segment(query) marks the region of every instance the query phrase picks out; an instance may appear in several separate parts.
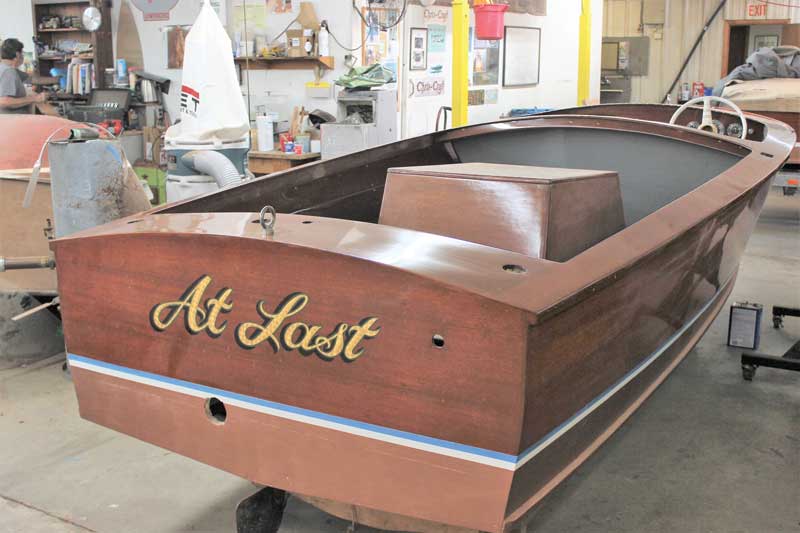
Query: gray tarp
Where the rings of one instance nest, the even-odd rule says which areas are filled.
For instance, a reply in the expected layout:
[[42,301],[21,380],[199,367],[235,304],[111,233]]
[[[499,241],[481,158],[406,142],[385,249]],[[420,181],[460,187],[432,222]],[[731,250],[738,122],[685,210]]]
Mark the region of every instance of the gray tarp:
[[747,63],[736,68],[727,76],[718,82],[714,88],[713,95],[721,96],[726,85],[733,80],[743,80],[747,81],[771,78],[800,78],[800,48],[789,46],[772,48],[761,48],[747,58]]

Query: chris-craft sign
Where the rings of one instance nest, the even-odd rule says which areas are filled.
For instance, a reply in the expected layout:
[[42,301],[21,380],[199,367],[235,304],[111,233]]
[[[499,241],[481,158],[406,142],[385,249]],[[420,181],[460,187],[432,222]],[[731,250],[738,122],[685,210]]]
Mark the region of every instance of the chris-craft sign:
[[[340,356],[347,362],[354,361],[366,353],[361,343],[378,335],[381,329],[376,326],[378,317],[367,317],[352,325],[341,322],[326,330],[324,326],[289,320],[301,313],[310,303],[309,295],[297,292],[287,296],[272,309],[263,299],[256,306],[259,322],[242,322],[232,328],[235,342],[242,348],[251,350],[266,342],[274,352],[296,350],[305,355],[315,354],[325,360],[332,360]],[[213,338],[221,337],[230,324],[222,317],[233,309],[233,289],[224,286],[214,297],[206,298],[204,294],[213,281],[210,276],[204,275],[190,285],[178,299],[154,305],[150,313],[150,323],[156,331],[163,332],[181,319],[185,328],[192,336],[204,332]]]
[[436,7],[431,7],[429,8],[425,8],[424,13],[424,22],[427,24],[435,23],[442,24],[446,24],[449,18],[449,13],[448,9],[444,8]]
[[415,79],[410,80],[410,88],[409,97],[416,98],[423,97],[440,96],[444,94],[445,86],[445,77],[425,77],[427,78]]

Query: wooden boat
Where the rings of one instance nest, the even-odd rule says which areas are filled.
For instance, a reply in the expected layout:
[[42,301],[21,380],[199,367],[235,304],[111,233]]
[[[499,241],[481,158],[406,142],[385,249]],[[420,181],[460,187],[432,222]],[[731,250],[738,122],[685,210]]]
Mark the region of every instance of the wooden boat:
[[[440,132],[283,172],[55,241],[65,336],[82,417],[264,485],[290,491],[336,514],[389,529],[432,530],[445,526],[496,532],[518,525],[541,499],[605,441],[686,356],[721,309],[734,284],[741,254],[765,200],[770,180],[790,154],[796,135],[787,125],[761,117],[750,117],[746,141],[667,124],[674,106],[599,106]],[[735,114],[714,113],[724,123],[740,120]],[[262,208],[268,204],[278,212],[274,220]],[[695,108],[680,123],[700,116]]]
[[[745,81],[732,84],[725,88],[723,96],[727,99],[737,104],[742,110],[761,115],[786,123],[796,130],[800,129],[800,79],[788,78],[775,78],[769,79]],[[796,143],[787,163],[793,165],[800,165],[800,143]]]
[[[30,208],[23,208],[22,204],[30,176],[29,172],[9,172],[0,170],[0,209],[4,215],[0,225],[0,257],[37,257],[50,255],[47,235],[52,229],[52,209],[49,180],[46,176],[39,179],[39,189]],[[0,273],[0,293],[20,293],[53,298],[57,293],[56,271],[49,269],[27,269],[9,271]]]
[[[0,146],[4,147],[0,152],[0,211],[3,215],[0,221],[0,257],[25,257],[50,255],[48,236],[51,232],[53,216],[46,153],[43,158],[43,169],[36,194],[29,208],[23,208],[22,204],[33,166],[46,139],[59,128],[67,128],[75,123],[61,118],[45,116],[23,115],[0,115]],[[48,269],[31,269],[0,272],[0,294],[31,294],[35,296],[54,297],[57,292],[55,271]],[[70,133],[66,129],[62,132],[56,132],[56,139],[63,139]]]

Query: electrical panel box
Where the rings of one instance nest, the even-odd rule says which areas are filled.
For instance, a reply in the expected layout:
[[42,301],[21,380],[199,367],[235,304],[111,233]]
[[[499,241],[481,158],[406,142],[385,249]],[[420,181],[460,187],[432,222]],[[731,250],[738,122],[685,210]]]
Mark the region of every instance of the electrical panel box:
[[606,65],[614,62],[614,50],[616,49],[617,72],[625,74],[629,76],[647,76],[649,70],[650,38],[647,36],[633,36],[629,37],[604,37],[602,42],[603,44],[603,69],[606,69]]
[[730,312],[728,338],[727,342],[728,346],[743,348],[753,350],[757,349],[760,341],[760,327],[763,308],[760,304],[745,302],[735,302],[731,305]]
[[644,24],[655,25],[661,25],[665,24],[665,17],[666,13],[665,6],[665,0],[644,0],[642,7],[643,12],[642,15],[642,20]]

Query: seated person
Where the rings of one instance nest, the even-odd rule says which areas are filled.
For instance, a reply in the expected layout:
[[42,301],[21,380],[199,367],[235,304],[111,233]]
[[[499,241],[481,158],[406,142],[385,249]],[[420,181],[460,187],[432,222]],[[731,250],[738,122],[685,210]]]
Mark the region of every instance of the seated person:
[[31,104],[45,102],[45,94],[28,94],[23,83],[27,76],[17,68],[23,64],[23,45],[18,39],[10,38],[3,41],[0,47],[0,114],[26,114],[32,112]]

